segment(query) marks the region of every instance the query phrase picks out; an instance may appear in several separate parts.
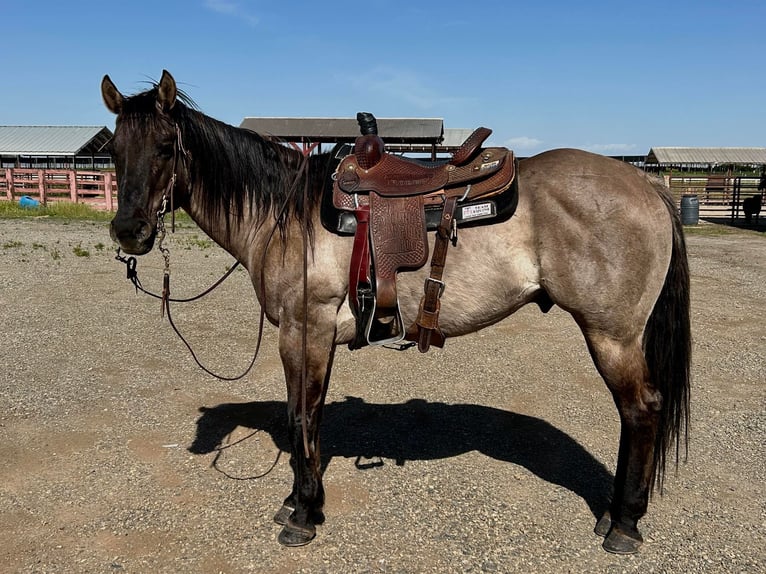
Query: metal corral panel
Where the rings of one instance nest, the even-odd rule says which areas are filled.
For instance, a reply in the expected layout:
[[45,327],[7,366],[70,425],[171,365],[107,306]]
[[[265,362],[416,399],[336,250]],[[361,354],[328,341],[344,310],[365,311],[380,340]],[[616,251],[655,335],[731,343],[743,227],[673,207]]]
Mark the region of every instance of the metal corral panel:
[[650,150],[646,160],[646,164],[674,165],[689,164],[731,164],[762,165],[766,164],[766,148],[752,147],[726,147],[722,148],[708,147],[699,147],[695,148],[685,147],[655,147]]
[[104,126],[0,126],[0,155],[7,156],[37,156],[76,155],[88,148],[87,153],[98,153],[106,142],[112,137],[112,132]]
[[[241,122],[240,127],[268,136],[287,141],[329,142],[333,143],[352,141],[361,134],[356,119],[352,118],[303,118],[247,117]],[[379,134],[387,142],[412,143],[416,142],[431,143],[441,143],[443,136],[443,120],[435,118],[377,118]]]

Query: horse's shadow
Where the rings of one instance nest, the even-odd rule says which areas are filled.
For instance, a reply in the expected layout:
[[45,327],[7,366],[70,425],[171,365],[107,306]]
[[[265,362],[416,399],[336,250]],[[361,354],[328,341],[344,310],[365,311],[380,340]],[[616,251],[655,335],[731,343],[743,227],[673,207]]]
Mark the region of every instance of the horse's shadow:
[[[427,460],[451,457],[475,450],[493,458],[521,465],[542,479],[568,489],[583,498],[597,518],[607,508],[613,477],[606,467],[568,435],[541,419],[480,405],[462,404],[453,405],[416,399],[400,404],[370,404],[359,398],[347,397],[345,401],[325,405],[321,439],[323,472],[333,457],[357,458],[357,467],[381,465],[374,461],[380,459],[394,460],[399,466],[408,460]],[[279,401],[222,404],[211,408],[201,407],[202,416],[197,420],[197,434],[188,451],[197,454],[210,453],[219,449],[227,436],[239,426],[268,432],[280,450],[288,451],[286,403]],[[364,459],[373,461],[359,464]]]

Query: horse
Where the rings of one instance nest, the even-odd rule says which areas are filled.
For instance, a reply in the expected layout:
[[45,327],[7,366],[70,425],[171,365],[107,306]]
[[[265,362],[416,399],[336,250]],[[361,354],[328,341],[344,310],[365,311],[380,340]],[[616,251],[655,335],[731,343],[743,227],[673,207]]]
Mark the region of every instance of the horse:
[[758,225],[762,204],[762,195],[758,194],[744,199],[742,203],[742,207],[745,215],[745,220],[747,224],[754,220],[755,224]]
[[[613,397],[620,420],[619,448],[611,501],[594,528],[606,551],[622,554],[635,553],[643,542],[638,526],[654,489],[662,492],[668,452],[675,450],[676,465],[688,450],[691,348],[688,263],[682,226],[672,197],[658,180],[629,164],[580,150],[558,148],[518,162],[518,204],[514,215],[500,224],[462,228],[445,270],[440,325],[447,338],[465,335],[501,321],[528,303],[537,303],[544,312],[555,305],[568,312],[581,329],[595,366]],[[248,130],[234,127],[202,114],[165,69],[159,82],[142,92],[125,97],[106,74],[101,85],[103,102],[116,116],[112,146],[120,204],[110,226],[111,237],[127,254],[142,255],[152,250],[165,212],[183,208],[200,228],[247,269],[264,316],[278,328],[278,345],[287,387],[288,431],[294,484],[274,519],[282,527],[277,540],[288,547],[309,544],[324,519],[319,428],[336,348],[354,340],[356,323],[349,307],[349,269],[353,238],[332,233],[320,224],[322,198],[338,159],[331,153],[304,155],[299,151]],[[399,303],[404,321],[410,325],[416,317],[427,269],[398,274]]]

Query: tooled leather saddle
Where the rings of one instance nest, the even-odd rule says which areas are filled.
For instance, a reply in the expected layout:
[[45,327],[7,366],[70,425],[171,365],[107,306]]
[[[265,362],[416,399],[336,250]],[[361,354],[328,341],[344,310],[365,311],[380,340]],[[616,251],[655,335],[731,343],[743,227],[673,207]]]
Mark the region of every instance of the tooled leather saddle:
[[[334,175],[332,202],[338,212],[336,232],[355,236],[349,275],[349,302],[357,323],[356,336],[350,348],[400,342],[405,339],[416,341],[421,352],[426,352],[431,344],[443,347],[444,337],[438,325],[440,298],[445,288],[442,278],[449,243],[457,244],[457,227],[500,221],[511,216],[517,204],[516,161],[512,151],[501,147],[481,148],[491,131],[480,126],[447,161],[425,162],[387,153],[383,141],[377,134],[377,122],[372,114],[362,112],[356,115],[362,135],[356,139],[353,151],[341,160]],[[415,270],[426,264],[429,252],[427,232],[434,229],[436,233],[430,276],[426,280],[417,319],[412,326],[405,326],[399,309],[395,277],[400,270]]]

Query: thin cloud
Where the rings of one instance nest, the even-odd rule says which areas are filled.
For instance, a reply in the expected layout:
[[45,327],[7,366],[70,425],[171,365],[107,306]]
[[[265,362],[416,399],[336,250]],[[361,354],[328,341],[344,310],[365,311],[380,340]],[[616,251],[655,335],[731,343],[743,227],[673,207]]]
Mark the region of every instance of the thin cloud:
[[259,18],[251,13],[238,2],[230,0],[205,0],[204,5],[207,9],[220,14],[238,19],[251,26],[256,26],[259,22]]
[[355,89],[391,99],[403,102],[409,106],[423,110],[438,109],[442,107],[469,103],[470,99],[466,98],[445,96],[435,89],[428,86],[418,74],[408,70],[400,70],[384,67],[379,67],[366,73],[349,79],[350,83]]
[[636,151],[637,147],[635,144],[613,143],[611,144],[594,144],[585,146],[585,149],[594,152],[604,154],[614,154],[618,155]]
[[505,146],[516,150],[523,150],[538,149],[544,142],[541,140],[535,138],[524,136],[520,136],[511,138],[505,141]]

